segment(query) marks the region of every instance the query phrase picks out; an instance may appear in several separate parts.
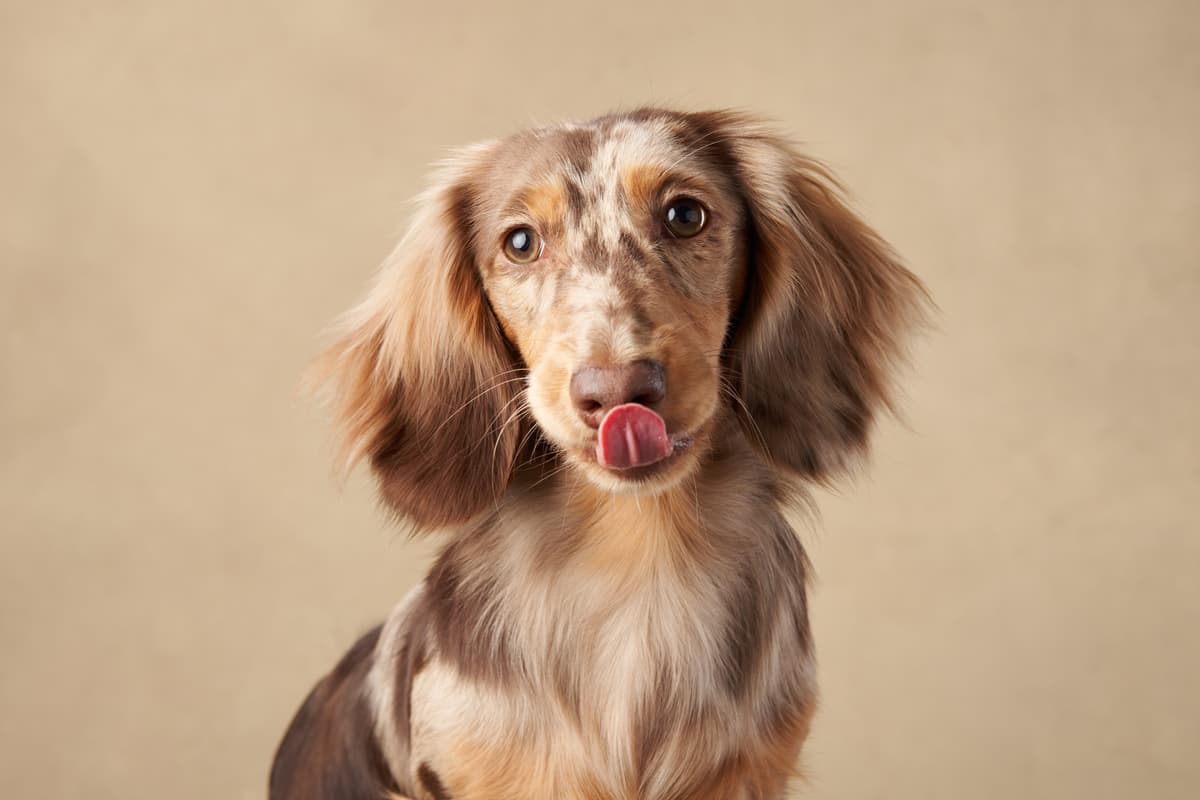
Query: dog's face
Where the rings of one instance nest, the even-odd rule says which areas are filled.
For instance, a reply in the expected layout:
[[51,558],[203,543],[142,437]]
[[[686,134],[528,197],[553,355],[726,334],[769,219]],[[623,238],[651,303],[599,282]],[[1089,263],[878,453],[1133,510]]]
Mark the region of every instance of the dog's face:
[[721,415],[737,416],[748,437],[783,471],[823,480],[864,447],[874,411],[887,401],[887,374],[902,330],[916,314],[922,290],[885,245],[842,204],[827,173],[752,121],[731,113],[685,114],[652,109],[520,134],[466,150],[439,178],[366,302],[347,318],[345,335],[326,356],[324,367],[335,386],[350,459],[369,456],[390,504],[428,526],[463,521],[500,496],[532,436],[551,444],[562,459],[604,490],[666,491],[704,461]]
[[720,405],[723,342],[740,298],[745,259],[742,203],[729,177],[696,150],[705,147],[663,119],[615,120],[608,126],[567,128],[520,136],[492,146],[476,192],[474,248],[484,290],[502,330],[528,370],[525,401],[541,433],[576,467],[605,489],[652,491],[671,485],[695,466]]

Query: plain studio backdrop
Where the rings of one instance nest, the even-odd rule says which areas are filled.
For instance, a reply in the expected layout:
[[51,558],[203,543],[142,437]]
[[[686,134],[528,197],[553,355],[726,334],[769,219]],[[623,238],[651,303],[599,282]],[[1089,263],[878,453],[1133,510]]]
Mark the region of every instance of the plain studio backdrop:
[[388,524],[361,472],[342,491],[333,478],[329,420],[297,387],[330,319],[357,300],[406,221],[428,165],[454,146],[545,122],[657,102],[695,109],[734,105],[766,114],[846,179],[858,208],[904,255],[941,307],[937,328],[918,343],[905,385],[905,419],[880,425],[874,459],[858,480],[817,496],[821,517],[798,522],[818,575],[811,594],[824,698],[804,758],[810,781],[795,794],[815,798],[1194,798],[1200,777],[1200,4],[1184,2],[797,2],[407,3],[395,1],[5,2],[0,14],[0,790],[4,798],[262,798],[273,748],[311,684],[420,577],[435,547]]

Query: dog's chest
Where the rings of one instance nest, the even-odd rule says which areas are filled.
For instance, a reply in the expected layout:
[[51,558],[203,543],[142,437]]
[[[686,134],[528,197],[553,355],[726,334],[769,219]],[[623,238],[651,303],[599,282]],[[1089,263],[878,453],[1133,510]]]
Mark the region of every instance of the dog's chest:
[[701,588],[683,585],[675,578],[655,578],[616,598],[586,596],[559,607],[544,652],[554,653],[547,680],[565,682],[564,687],[578,695],[582,714],[604,712],[599,720],[610,741],[621,741],[623,729],[643,710],[653,709],[659,714],[666,713],[669,701],[684,700],[693,705],[706,701],[715,689],[714,674],[719,658],[713,633],[725,627],[726,603],[714,587]]
[[[741,768],[779,734],[774,718],[788,719],[803,701],[808,660],[804,631],[803,574],[799,561],[786,563],[790,551],[771,561],[763,561],[766,544],[719,548],[721,531],[711,532],[707,548],[667,550],[655,532],[607,524],[605,539],[595,538],[555,563],[539,558],[536,550],[517,545],[499,552],[485,583],[498,590],[467,627],[483,636],[477,653],[494,653],[499,668],[481,679],[450,659],[436,657],[416,678],[412,691],[413,765],[427,761],[441,773],[454,798],[577,798],[616,800],[713,797],[707,788],[732,768]],[[732,791],[718,795],[724,800],[742,795]]]
[[574,770],[603,787],[601,797],[657,797],[654,787],[678,784],[678,772],[720,761],[734,741],[733,732],[745,729],[745,709],[732,702],[721,678],[725,666],[722,634],[728,627],[730,599],[726,589],[711,581],[689,581],[672,574],[656,574],[614,593],[601,582],[571,580],[573,599],[547,604],[552,610],[545,630],[533,632],[529,653],[549,655],[530,690],[530,703],[551,703],[553,711],[545,715],[547,742],[573,741],[582,757]]
[[509,620],[519,641],[524,678],[499,687],[467,680],[447,665],[431,664],[417,679],[413,695],[414,765],[423,760],[442,766],[453,797],[528,798],[654,798],[666,795],[692,772],[712,769],[734,749],[747,726],[745,706],[732,701],[722,686],[718,631],[724,630],[724,596],[716,585],[681,585],[673,578],[659,576],[615,594],[600,582],[572,580],[568,596],[562,586],[526,584],[526,618]]

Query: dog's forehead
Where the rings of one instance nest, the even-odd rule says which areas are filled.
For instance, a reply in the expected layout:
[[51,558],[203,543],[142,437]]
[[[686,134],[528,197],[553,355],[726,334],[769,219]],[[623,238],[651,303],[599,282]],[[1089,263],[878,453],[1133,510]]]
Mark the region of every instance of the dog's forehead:
[[599,130],[595,136],[590,159],[583,176],[613,176],[622,168],[641,165],[667,167],[682,156],[682,145],[675,127],[662,120],[633,121],[621,120]]
[[606,119],[583,124],[569,123],[532,132],[538,153],[538,160],[546,172],[557,174],[582,182],[610,180],[623,168],[638,166],[654,166],[667,167],[684,155],[679,122],[670,119]]
[[568,123],[526,131],[501,142],[494,156],[485,203],[494,214],[504,219],[526,210],[557,216],[568,209],[578,212],[616,204],[622,191],[638,175],[663,175],[671,171],[679,173],[698,172],[699,166],[687,157],[695,152],[689,127],[682,120],[669,117],[628,118],[612,117],[585,123]]

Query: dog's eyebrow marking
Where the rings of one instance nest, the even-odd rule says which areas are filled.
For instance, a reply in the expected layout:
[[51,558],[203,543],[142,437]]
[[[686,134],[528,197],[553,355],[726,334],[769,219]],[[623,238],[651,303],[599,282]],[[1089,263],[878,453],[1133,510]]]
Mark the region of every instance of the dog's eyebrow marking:
[[655,197],[660,189],[666,181],[667,176],[661,168],[652,165],[645,164],[628,167],[621,172],[621,184],[627,197],[635,204],[649,204]]
[[537,220],[552,226],[561,221],[567,201],[566,193],[560,181],[556,180],[539,184],[528,188],[519,196],[518,203],[533,217]]
[[436,772],[430,766],[427,762],[423,762],[418,766],[417,774],[424,790],[435,800],[452,800],[451,796],[445,788]]

